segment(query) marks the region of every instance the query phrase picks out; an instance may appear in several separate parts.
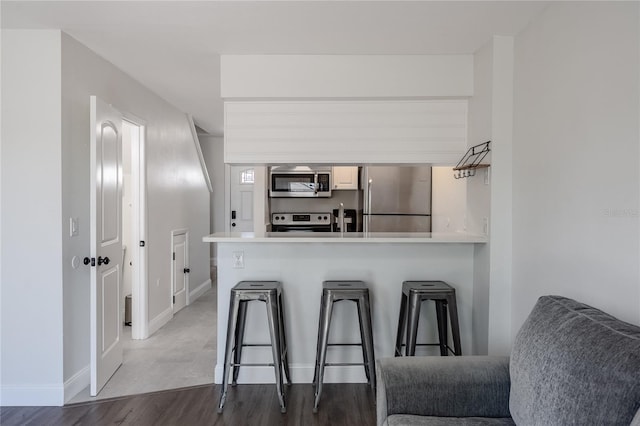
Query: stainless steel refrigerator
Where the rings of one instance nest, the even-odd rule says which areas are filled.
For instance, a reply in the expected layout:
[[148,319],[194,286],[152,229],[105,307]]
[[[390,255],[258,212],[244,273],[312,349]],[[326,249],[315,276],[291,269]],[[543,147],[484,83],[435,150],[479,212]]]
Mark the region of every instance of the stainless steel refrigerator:
[[363,231],[368,232],[431,232],[431,166],[371,166],[364,169],[364,188]]

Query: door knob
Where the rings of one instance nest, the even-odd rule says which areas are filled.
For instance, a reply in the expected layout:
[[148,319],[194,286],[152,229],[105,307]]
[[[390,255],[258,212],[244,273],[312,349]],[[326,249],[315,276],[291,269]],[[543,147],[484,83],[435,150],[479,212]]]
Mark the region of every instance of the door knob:
[[235,227],[236,225],[235,221],[234,223],[231,224],[232,227]]
[[91,266],[95,266],[95,258],[93,258],[85,257],[83,260],[83,264],[86,265],[92,264],[91,265]]
[[188,268],[184,268],[184,273],[190,273],[190,269]]
[[97,260],[97,262],[99,266],[103,264],[108,265],[110,261],[111,260],[107,257],[102,258],[100,255]]

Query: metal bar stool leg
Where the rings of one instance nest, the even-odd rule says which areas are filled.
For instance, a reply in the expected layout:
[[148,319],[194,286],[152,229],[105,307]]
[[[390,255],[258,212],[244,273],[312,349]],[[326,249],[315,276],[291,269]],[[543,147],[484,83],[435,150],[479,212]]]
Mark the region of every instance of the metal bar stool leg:
[[447,309],[446,302],[442,300],[435,300],[436,308],[437,322],[438,334],[439,338],[440,356],[448,356],[448,334],[447,330],[448,326],[447,317]]
[[368,314],[364,305],[364,298],[360,297],[356,302],[359,325],[360,330],[361,342],[361,346],[363,358],[363,362],[365,369],[365,375],[367,379],[367,383],[371,385],[371,378],[368,360],[368,355],[367,346],[365,340],[366,327],[363,323],[367,320],[364,316]]
[[459,323],[458,316],[456,299],[455,292],[452,295],[448,296],[449,315],[451,323],[452,335],[454,346],[454,354],[457,356],[462,356],[460,337]]
[[362,308],[358,310],[362,317],[363,316],[361,321],[362,325],[362,336],[364,352],[367,354],[364,360],[368,380],[370,378],[369,382],[375,395],[376,387],[375,362],[373,339],[373,332],[371,316],[370,301],[368,294],[366,294],[360,298],[359,305],[362,304]]
[[320,350],[322,346],[321,345],[323,329],[322,326],[326,308],[325,303],[325,298],[322,294],[321,299],[319,316],[318,325],[318,332],[317,339],[314,375],[312,382],[314,389],[317,389],[317,380],[319,369]]
[[282,413],[286,413],[286,408],[283,389],[282,378],[282,357],[281,359],[282,349],[280,335],[281,326],[280,325],[280,315],[278,311],[277,295],[276,297],[267,296],[267,314],[269,326],[269,331],[271,336],[273,360],[277,391]]
[[286,338],[285,326],[284,313],[284,304],[282,298],[281,292],[278,296],[278,311],[280,315],[279,319],[280,323],[280,328],[282,348],[282,359],[284,374],[288,385],[291,385],[288,357],[288,346]]
[[411,293],[409,294],[408,309],[408,323],[406,333],[406,337],[407,341],[405,350],[406,356],[415,356],[416,345],[421,303],[421,297],[417,294]]
[[318,332],[320,337],[318,353],[319,353],[319,358],[316,362],[317,366],[317,373],[315,385],[315,398],[313,412],[317,414],[319,402],[321,396],[324,377],[324,372],[326,360],[326,356],[332,311],[333,307],[333,300],[331,300],[323,293],[323,313],[319,327],[320,327],[322,332]]
[[407,300],[407,296],[402,292],[398,323],[397,336],[396,334],[395,352],[394,356],[397,357],[402,356],[402,342],[404,337],[407,319],[406,316]]
[[239,302],[238,319],[235,335],[235,341],[234,364],[232,370],[232,386],[236,386],[239,373],[240,369],[241,357],[244,339],[245,326],[246,322],[247,307],[248,301],[241,301]]
[[227,331],[227,335],[225,351],[225,361],[223,369],[223,374],[220,399],[217,412],[222,413],[227,393],[228,380],[229,376],[235,335],[239,305],[239,297],[233,293],[230,301],[229,316]]

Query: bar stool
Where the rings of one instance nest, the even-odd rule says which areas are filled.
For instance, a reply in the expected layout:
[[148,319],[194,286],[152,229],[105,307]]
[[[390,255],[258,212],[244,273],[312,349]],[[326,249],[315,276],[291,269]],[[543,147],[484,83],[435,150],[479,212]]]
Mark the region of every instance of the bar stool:
[[[375,393],[375,363],[369,291],[363,281],[324,281],[321,301],[314,377],[315,399],[313,412],[317,413],[322,390],[325,366],[364,365],[366,379]],[[333,307],[333,303],[344,300],[353,301],[357,304],[361,343],[332,343],[328,342]],[[326,363],[327,346],[362,346],[363,363]]]
[[[406,332],[406,340],[405,355],[410,356],[415,356],[415,346],[440,346],[440,356],[447,356],[449,351],[459,357],[462,353],[461,348],[455,289],[442,281],[403,281],[402,294],[395,348],[395,356],[402,356],[403,337]],[[439,343],[427,344],[416,344],[421,304],[425,300],[435,300]],[[454,349],[449,348],[447,332],[448,327],[447,320],[447,306],[449,311]],[[407,328],[407,317],[409,323]]]
[[[287,383],[291,385],[288,362],[288,350],[284,326],[284,317],[282,297],[282,284],[278,281],[241,281],[231,289],[231,293],[229,314],[221,394],[218,409],[218,413],[222,412],[226,398],[229,375],[232,367],[232,386],[236,385],[241,365],[250,366],[274,366],[276,386],[282,414],[286,412],[285,398],[282,380],[283,369]],[[247,305],[249,301],[261,301],[266,303],[271,344],[244,344],[244,334],[246,321]],[[273,357],[273,363],[241,363],[242,347],[271,346]]]

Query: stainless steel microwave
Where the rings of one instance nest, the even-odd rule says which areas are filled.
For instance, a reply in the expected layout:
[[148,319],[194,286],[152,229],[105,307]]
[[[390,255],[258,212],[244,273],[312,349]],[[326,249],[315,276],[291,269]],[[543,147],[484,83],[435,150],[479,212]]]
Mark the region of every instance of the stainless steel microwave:
[[275,166],[270,168],[270,197],[331,197],[332,180],[331,167],[290,166]]

